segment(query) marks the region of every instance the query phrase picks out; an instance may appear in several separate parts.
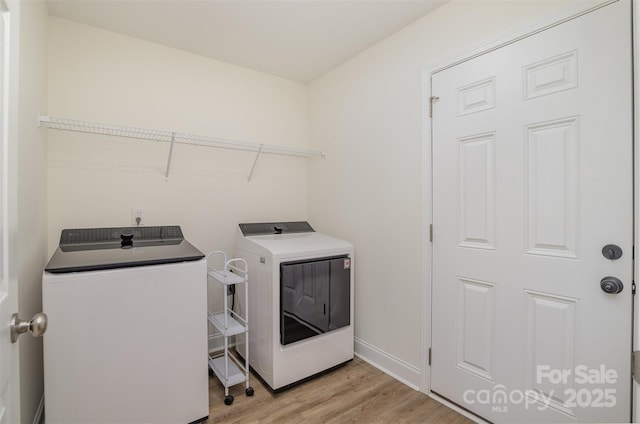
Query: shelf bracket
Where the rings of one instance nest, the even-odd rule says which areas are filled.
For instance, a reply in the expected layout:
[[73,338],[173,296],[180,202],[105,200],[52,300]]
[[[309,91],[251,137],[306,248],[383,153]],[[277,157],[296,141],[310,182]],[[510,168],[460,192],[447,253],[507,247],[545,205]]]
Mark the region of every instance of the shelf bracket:
[[49,116],[44,115],[40,114],[38,118],[38,128],[41,128],[43,123],[45,123],[45,125],[50,122],[50,120]]
[[165,175],[165,180],[168,181],[169,176],[170,172],[170,168],[173,150],[175,139],[176,134],[172,132],[171,136],[171,140],[170,144],[168,157]]
[[263,148],[264,144],[260,144],[255,158],[251,167],[248,177],[247,182],[250,182],[252,178],[255,168],[256,165]]

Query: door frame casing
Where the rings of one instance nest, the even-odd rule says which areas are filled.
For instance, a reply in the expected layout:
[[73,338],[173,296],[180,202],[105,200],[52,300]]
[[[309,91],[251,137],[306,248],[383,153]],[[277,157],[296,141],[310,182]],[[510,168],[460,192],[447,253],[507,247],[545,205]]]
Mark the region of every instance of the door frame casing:
[[[2,9],[6,17],[5,35],[2,66],[4,67],[3,78],[4,90],[2,98],[4,112],[2,129],[4,140],[3,150],[1,156],[3,172],[7,172],[1,180],[2,187],[0,201],[3,205],[2,228],[3,235],[0,240],[3,244],[2,255],[3,266],[2,271],[7,282],[10,295],[5,300],[4,309],[0,313],[0,317],[5,324],[0,334],[4,337],[9,337],[8,320],[12,313],[18,311],[18,292],[17,245],[18,238],[17,229],[17,201],[18,197],[17,184],[18,129],[19,125],[17,109],[18,109],[19,87],[18,81],[19,69],[20,17],[20,5],[18,0],[0,0]],[[18,343],[11,345],[9,359],[3,358],[5,365],[13,368],[10,372],[8,409],[3,411],[6,422],[19,422],[21,415],[19,365],[19,348]]]
[[[638,145],[638,140],[640,140],[640,27],[640,7],[638,7],[637,0],[632,0],[632,23],[633,71],[633,148],[634,155],[633,160],[633,186],[634,208],[633,222],[634,232],[633,240],[635,252],[635,246],[640,238],[640,149]],[[633,350],[640,350],[640,303],[637,294],[633,299]],[[632,421],[637,423],[640,413],[640,385],[632,379]],[[633,270],[634,282],[637,281],[640,274],[640,263],[634,259]]]
[[[432,320],[431,310],[433,275],[433,245],[429,239],[429,227],[433,222],[432,120],[430,116],[431,80],[432,75],[461,63],[498,49],[613,3],[626,0],[575,0],[566,6],[543,18],[526,23],[518,28],[488,39],[446,58],[424,67],[422,71],[422,113],[423,165],[422,177],[423,181],[422,224],[424,231],[422,251],[423,262],[421,267],[423,285],[421,319],[422,324],[421,379],[421,391],[473,420],[478,421],[478,417],[431,392],[430,379],[429,350],[431,346]],[[640,149],[637,145],[640,135],[640,31],[635,29],[640,21],[640,7],[636,7],[636,0],[629,0],[632,4],[633,88],[633,141],[634,157],[633,170],[634,226],[633,243],[640,239],[640,179],[640,171],[637,166],[640,162]],[[634,350],[640,347],[640,328],[638,312],[640,306],[635,295],[633,320],[634,324]],[[633,421],[637,422],[636,417],[640,399],[640,385],[634,382],[633,395]],[[638,264],[634,261],[633,277],[635,281],[640,274]],[[434,237],[437,237],[437,228],[434,228]]]

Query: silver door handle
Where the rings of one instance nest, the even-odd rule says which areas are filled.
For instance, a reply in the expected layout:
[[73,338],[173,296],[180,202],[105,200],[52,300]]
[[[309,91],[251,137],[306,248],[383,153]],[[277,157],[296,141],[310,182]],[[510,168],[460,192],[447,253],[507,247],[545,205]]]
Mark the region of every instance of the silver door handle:
[[30,321],[20,319],[17,313],[13,313],[10,323],[11,342],[16,343],[19,335],[28,332],[35,337],[39,337],[43,335],[47,328],[47,315],[43,313],[36,313]]

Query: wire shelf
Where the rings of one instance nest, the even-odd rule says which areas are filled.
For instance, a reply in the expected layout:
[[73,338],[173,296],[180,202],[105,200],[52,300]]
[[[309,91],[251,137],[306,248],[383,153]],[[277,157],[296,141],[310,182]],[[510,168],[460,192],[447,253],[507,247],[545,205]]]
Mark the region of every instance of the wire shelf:
[[174,143],[182,144],[256,152],[257,153],[248,178],[250,182],[259,155],[263,153],[302,157],[317,157],[326,158],[325,151],[262,144],[222,138],[185,133],[110,124],[40,115],[39,120],[40,124],[50,129],[103,135],[161,142],[171,143],[167,167],[166,175],[168,179],[172,152]]

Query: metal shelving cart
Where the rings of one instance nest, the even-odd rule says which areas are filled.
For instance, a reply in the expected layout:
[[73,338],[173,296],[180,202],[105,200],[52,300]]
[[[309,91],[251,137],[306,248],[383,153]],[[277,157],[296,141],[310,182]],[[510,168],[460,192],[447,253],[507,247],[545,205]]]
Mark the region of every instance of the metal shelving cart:
[[[224,350],[215,354],[210,354],[208,360],[210,371],[221,381],[225,388],[225,405],[232,405],[234,397],[229,394],[229,387],[245,382],[245,394],[253,397],[254,391],[249,382],[249,372],[248,313],[245,309],[244,317],[237,313],[229,305],[228,297],[230,292],[236,293],[236,284],[248,284],[247,262],[241,258],[228,259],[224,251],[212,251],[207,256],[208,276],[221,284],[223,291],[223,310],[219,312],[208,312],[208,322],[216,329],[218,333],[210,334],[209,339],[222,337],[224,341]],[[243,359],[229,350],[229,337],[245,333],[245,350]],[[245,286],[244,295],[244,304],[248,306],[248,290]],[[224,264],[220,267],[216,267],[214,263]]]

